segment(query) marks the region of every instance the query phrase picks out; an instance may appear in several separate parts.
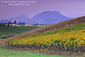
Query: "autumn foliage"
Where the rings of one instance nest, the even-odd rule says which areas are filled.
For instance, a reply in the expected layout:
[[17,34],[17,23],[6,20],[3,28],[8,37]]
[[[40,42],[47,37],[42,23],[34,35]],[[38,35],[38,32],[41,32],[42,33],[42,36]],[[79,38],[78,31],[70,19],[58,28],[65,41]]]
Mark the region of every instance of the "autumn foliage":
[[40,34],[36,35],[28,36],[24,37],[11,40],[6,42],[7,45],[15,46],[19,45],[17,46],[22,46],[23,45],[29,47],[27,46],[31,46],[31,47],[35,45],[39,46],[37,47],[46,48],[44,47],[49,48],[50,47],[51,49],[51,46],[57,46],[58,49],[58,45],[59,46],[63,47],[63,45],[66,50],[68,47],[77,48],[75,47],[81,48],[79,47],[85,46],[85,23],[83,23],[78,25],[77,25],[66,28],[56,30],[45,33]]

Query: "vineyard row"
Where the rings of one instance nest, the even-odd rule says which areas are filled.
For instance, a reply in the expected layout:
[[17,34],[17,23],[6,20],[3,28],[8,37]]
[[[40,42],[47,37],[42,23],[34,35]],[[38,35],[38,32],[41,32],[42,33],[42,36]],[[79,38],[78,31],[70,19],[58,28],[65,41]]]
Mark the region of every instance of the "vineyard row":
[[35,44],[29,45],[30,44],[26,45],[21,44],[19,45],[20,44],[15,45],[7,43],[5,44],[8,46],[20,48],[28,48],[36,50],[44,49],[53,50],[62,50],[66,51],[79,52],[80,51],[81,52],[85,52],[85,45],[82,43],[80,47],[78,47],[77,43],[75,47],[73,46],[66,46],[63,44],[64,45],[57,44],[59,43],[53,44],[52,44],[49,46],[45,44],[44,45],[42,44],[38,45],[34,43]]

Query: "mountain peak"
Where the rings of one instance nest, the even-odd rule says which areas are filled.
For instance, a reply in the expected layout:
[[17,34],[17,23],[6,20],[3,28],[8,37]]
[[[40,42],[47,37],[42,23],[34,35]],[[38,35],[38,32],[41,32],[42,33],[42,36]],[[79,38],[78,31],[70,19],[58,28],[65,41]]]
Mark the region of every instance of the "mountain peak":
[[48,12],[55,13],[61,13],[58,11],[50,11]]
[[45,11],[37,15],[30,19],[34,21],[30,22],[33,23],[31,22],[35,23],[48,24],[49,23],[50,24],[55,23],[66,20],[71,19],[63,15],[58,11]]
[[45,11],[41,13],[55,13],[60,14],[60,12],[58,11]]
[[22,16],[26,17],[28,17],[24,14],[22,14],[16,17]]
[[21,15],[14,17],[10,18],[10,19],[14,18],[18,19],[19,18],[25,18],[23,17],[28,18],[26,15],[22,14]]

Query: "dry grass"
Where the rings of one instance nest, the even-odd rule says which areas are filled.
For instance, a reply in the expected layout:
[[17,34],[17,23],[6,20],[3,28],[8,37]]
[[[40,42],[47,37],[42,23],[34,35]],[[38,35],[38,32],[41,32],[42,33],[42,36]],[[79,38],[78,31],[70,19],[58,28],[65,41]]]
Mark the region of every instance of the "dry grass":
[[2,40],[1,38],[0,40]]

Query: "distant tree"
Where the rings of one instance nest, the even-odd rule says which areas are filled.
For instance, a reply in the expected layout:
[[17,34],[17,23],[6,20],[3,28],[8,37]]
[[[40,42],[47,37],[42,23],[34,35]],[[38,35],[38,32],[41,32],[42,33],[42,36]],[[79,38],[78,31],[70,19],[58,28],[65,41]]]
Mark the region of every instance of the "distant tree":
[[12,24],[10,20],[8,23],[8,24]]
[[1,24],[0,24],[1,27],[3,25]]
[[25,25],[27,23],[23,22],[19,22],[18,25]]
[[17,24],[16,20],[15,22],[14,20],[14,24]]
[[40,25],[40,23],[35,23],[37,24],[33,24],[36,25]]

